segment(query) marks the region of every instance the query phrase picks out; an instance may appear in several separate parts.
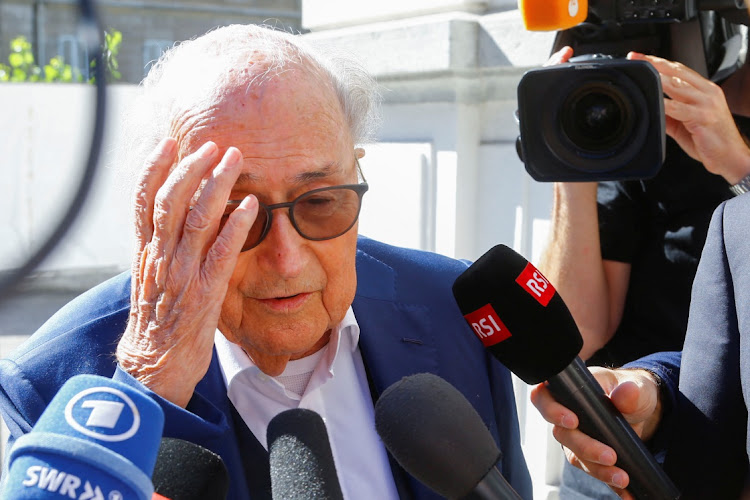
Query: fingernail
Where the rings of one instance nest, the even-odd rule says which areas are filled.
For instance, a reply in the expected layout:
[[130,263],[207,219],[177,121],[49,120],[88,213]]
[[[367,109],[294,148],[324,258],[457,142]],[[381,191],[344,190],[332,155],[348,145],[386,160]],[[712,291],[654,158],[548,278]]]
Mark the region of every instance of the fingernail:
[[572,429],[576,428],[576,422],[573,416],[568,414],[565,414],[561,420],[561,426],[568,429]]
[[240,206],[244,209],[245,209],[249,208],[252,204],[257,204],[257,200],[255,196],[251,194],[249,195],[248,195],[241,201]]
[[240,151],[233,147],[229,147],[224,156],[225,162],[230,165],[238,163],[242,157]]
[[169,137],[162,139],[158,146],[158,148],[161,154],[171,154],[174,150],[176,145],[176,141]]
[[625,488],[627,483],[626,482],[627,479],[625,473],[621,472],[616,472],[612,477],[611,484],[614,486],[618,488]]
[[612,465],[616,462],[616,457],[614,453],[610,450],[606,450],[601,453],[598,460],[600,464],[605,465]]
[[199,156],[203,158],[208,158],[212,156],[217,152],[217,148],[216,144],[212,142],[208,142],[201,147],[198,152]]

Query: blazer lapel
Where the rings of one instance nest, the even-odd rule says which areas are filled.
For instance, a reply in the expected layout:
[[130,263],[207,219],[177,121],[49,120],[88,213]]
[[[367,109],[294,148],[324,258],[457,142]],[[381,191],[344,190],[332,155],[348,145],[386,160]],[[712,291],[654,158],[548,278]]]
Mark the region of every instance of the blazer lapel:
[[[438,373],[438,367],[436,347],[429,333],[432,326],[428,309],[422,305],[400,301],[396,291],[396,272],[391,267],[358,250],[357,263],[358,286],[353,308],[360,330],[359,344],[374,405],[384,389],[406,376],[422,372]],[[388,453],[389,461],[399,497],[403,500],[418,498],[440,498],[411,476],[398,464],[392,455]]]
[[196,390],[226,416],[227,422],[232,432],[227,432],[226,437],[218,446],[222,451],[221,455],[229,472],[232,483],[239,483],[243,477],[247,487],[236,484],[230,485],[230,499],[271,499],[271,492],[269,458],[268,453],[249,429],[227,396],[227,391],[215,351],[212,362],[206,375],[197,386]]
[[376,391],[373,395],[374,399],[391,385],[407,375],[424,372],[437,373],[439,365],[436,346],[430,332],[438,325],[433,325],[429,309],[424,305],[407,302],[398,297],[396,283],[396,272],[391,267],[358,250],[357,266],[358,286],[353,308],[360,330],[359,347]]

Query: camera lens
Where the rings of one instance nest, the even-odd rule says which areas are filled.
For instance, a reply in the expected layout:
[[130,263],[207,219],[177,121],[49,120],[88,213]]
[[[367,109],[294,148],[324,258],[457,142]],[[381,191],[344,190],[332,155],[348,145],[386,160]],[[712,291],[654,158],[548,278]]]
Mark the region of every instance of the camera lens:
[[633,113],[629,101],[618,88],[606,82],[589,82],[571,92],[563,102],[560,115],[561,128],[569,141],[578,149],[597,155],[603,155],[614,154],[631,135],[633,124]]

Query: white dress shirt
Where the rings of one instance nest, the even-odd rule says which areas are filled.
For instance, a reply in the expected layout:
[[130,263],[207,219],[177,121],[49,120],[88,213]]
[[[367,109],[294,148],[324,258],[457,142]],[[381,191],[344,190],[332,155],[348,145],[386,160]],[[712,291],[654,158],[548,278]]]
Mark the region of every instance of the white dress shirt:
[[[277,377],[293,390],[288,389],[276,378],[264,375],[240,347],[230,342],[217,329],[215,343],[229,398],[248,427],[267,450],[266,429],[271,419],[280,412],[293,408],[302,408],[316,411],[325,422],[342,491],[346,499],[398,499],[386,451],[375,429],[373,404],[359,347],[359,328],[351,306],[341,324],[332,331],[328,345],[313,355],[289,362],[283,374]],[[309,373],[309,382],[301,395],[293,391],[303,385]]]

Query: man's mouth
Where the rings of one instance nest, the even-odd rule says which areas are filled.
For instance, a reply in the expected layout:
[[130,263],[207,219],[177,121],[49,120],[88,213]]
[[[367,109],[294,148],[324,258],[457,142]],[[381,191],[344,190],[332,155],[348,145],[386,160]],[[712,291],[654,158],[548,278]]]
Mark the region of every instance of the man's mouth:
[[289,311],[294,310],[302,306],[312,294],[308,292],[293,294],[294,295],[276,297],[265,299],[258,299],[259,302],[274,310],[278,310]]

